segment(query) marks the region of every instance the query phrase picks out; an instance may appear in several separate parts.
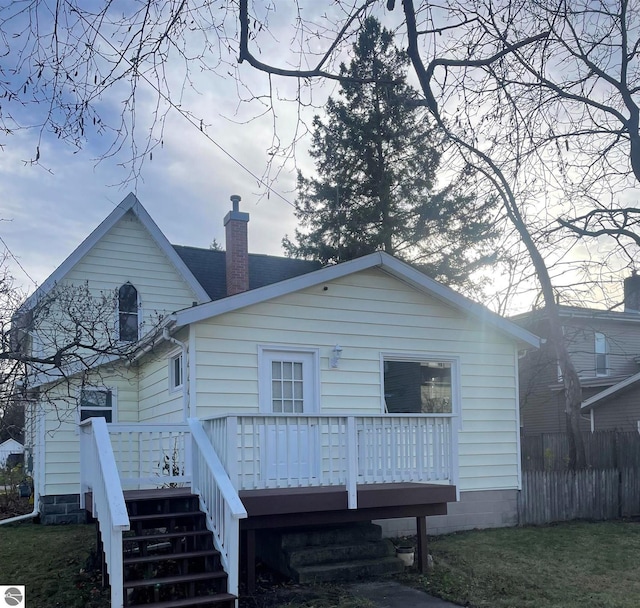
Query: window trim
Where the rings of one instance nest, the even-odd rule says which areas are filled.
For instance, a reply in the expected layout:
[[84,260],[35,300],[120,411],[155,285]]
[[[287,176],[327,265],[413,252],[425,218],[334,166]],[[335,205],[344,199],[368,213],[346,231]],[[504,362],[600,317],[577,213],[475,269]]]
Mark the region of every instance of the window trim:
[[[168,377],[169,393],[181,392],[185,385],[185,365],[183,352],[181,349],[176,351],[175,350],[168,354],[167,358],[168,360]],[[180,361],[180,384],[175,384],[175,371],[174,364],[176,360]]]
[[461,368],[459,356],[439,353],[416,353],[380,352],[380,413],[387,415],[398,415],[389,413],[386,410],[384,378],[384,365],[385,361],[400,361],[417,363],[428,362],[438,362],[449,363],[451,366],[451,380],[452,402],[451,413],[429,413],[411,414],[412,416],[435,417],[442,417],[459,418],[459,425],[461,429],[462,412],[461,389]]
[[258,345],[258,401],[260,412],[267,414],[273,414],[270,396],[271,392],[271,379],[270,366],[266,365],[271,353],[311,356],[311,361],[310,368],[312,376],[310,380],[311,402],[310,409],[303,413],[308,414],[318,413],[321,409],[320,400],[321,394],[320,387],[319,348],[301,347],[286,345]]
[[[117,398],[117,388],[109,386],[86,385],[78,388],[77,395],[77,406],[76,411],[77,423],[78,425],[83,422],[82,417],[83,406],[81,405],[82,391],[88,391],[111,392],[111,422],[107,422],[107,424],[112,424],[117,423],[118,419]],[[85,408],[88,409],[96,409],[94,408]]]

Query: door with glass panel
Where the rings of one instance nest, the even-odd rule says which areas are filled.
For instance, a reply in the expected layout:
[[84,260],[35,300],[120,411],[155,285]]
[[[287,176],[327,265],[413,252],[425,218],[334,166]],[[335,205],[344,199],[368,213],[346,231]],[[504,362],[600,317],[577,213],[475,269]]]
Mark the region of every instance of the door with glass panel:
[[260,398],[263,413],[286,414],[286,417],[270,419],[263,434],[264,450],[263,474],[270,484],[278,483],[310,480],[316,476],[319,462],[317,424],[310,425],[305,418],[296,416],[311,414],[317,411],[316,355],[312,352],[262,350]]

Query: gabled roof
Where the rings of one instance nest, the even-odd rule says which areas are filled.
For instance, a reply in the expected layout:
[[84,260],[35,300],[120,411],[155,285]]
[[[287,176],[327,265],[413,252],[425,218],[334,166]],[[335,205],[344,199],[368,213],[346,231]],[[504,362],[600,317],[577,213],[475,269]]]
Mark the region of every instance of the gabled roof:
[[635,387],[640,381],[640,371],[611,386],[601,391],[582,402],[581,408],[585,410],[593,409],[595,407],[604,404],[614,397]]
[[541,339],[519,326],[490,311],[485,307],[470,300],[449,288],[437,282],[411,266],[383,252],[377,252],[360,258],[324,268],[296,277],[177,312],[173,317],[177,326],[183,326],[262,302],[368,269],[377,268],[452,307],[477,319],[516,340],[529,346],[539,347]]
[[[227,296],[226,285],[226,255],[224,251],[211,250],[193,247],[173,245],[175,250],[205,290],[211,300],[217,300]],[[258,254],[249,254],[249,289],[251,290],[282,281],[320,269],[322,265],[318,262]]]
[[177,253],[134,194],[130,193],[71,254],[65,260],[26,301],[23,307],[30,308],[68,274],[79,261],[87,254],[108,231],[130,211],[136,216],[159,248],[166,256],[196,295],[200,302],[205,302],[209,300],[209,296],[196,279],[181,257]]

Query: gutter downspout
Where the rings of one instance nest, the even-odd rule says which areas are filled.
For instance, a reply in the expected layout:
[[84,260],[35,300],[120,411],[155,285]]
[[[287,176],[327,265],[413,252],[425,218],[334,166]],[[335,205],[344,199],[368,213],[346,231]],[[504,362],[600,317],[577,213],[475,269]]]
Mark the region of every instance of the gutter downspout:
[[37,458],[35,459],[37,463],[33,471],[33,483],[34,503],[32,513],[12,517],[7,519],[0,520],[0,525],[10,524],[30,519],[34,519],[40,515],[39,509],[40,497],[40,489],[37,482],[40,480],[36,478],[36,472],[39,477],[42,473],[36,470],[41,466],[42,449],[41,444],[41,431],[40,427],[44,424],[43,412],[38,412],[36,436],[36,446]]
[[183,420],[186,422],[188,418],[189,395],[186,374],[187,368],[187,344],[171,336],[168,328],[164,327],[162,333],[163,339],[172,343],[180,347],[182,352],[182,370],[183,376],[182,380]]
[[34,507],[32,512],[28,514],[17,516],[11,518],[0,520],[0,525],[4,525],[14,523],[25,520],[30,519],[34,519],[40,515],[39,510],[39,494],[34,482]]

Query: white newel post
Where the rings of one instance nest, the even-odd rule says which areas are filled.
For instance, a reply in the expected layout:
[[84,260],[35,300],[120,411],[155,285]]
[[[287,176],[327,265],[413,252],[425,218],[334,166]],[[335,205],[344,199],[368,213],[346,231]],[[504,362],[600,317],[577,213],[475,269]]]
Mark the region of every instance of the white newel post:
[[347,459],[346,476],[348,499],[348,509],[357,509],[357,481],[358,471],[357,452],[358,454],[356,424],[354,417],[347,417]]

